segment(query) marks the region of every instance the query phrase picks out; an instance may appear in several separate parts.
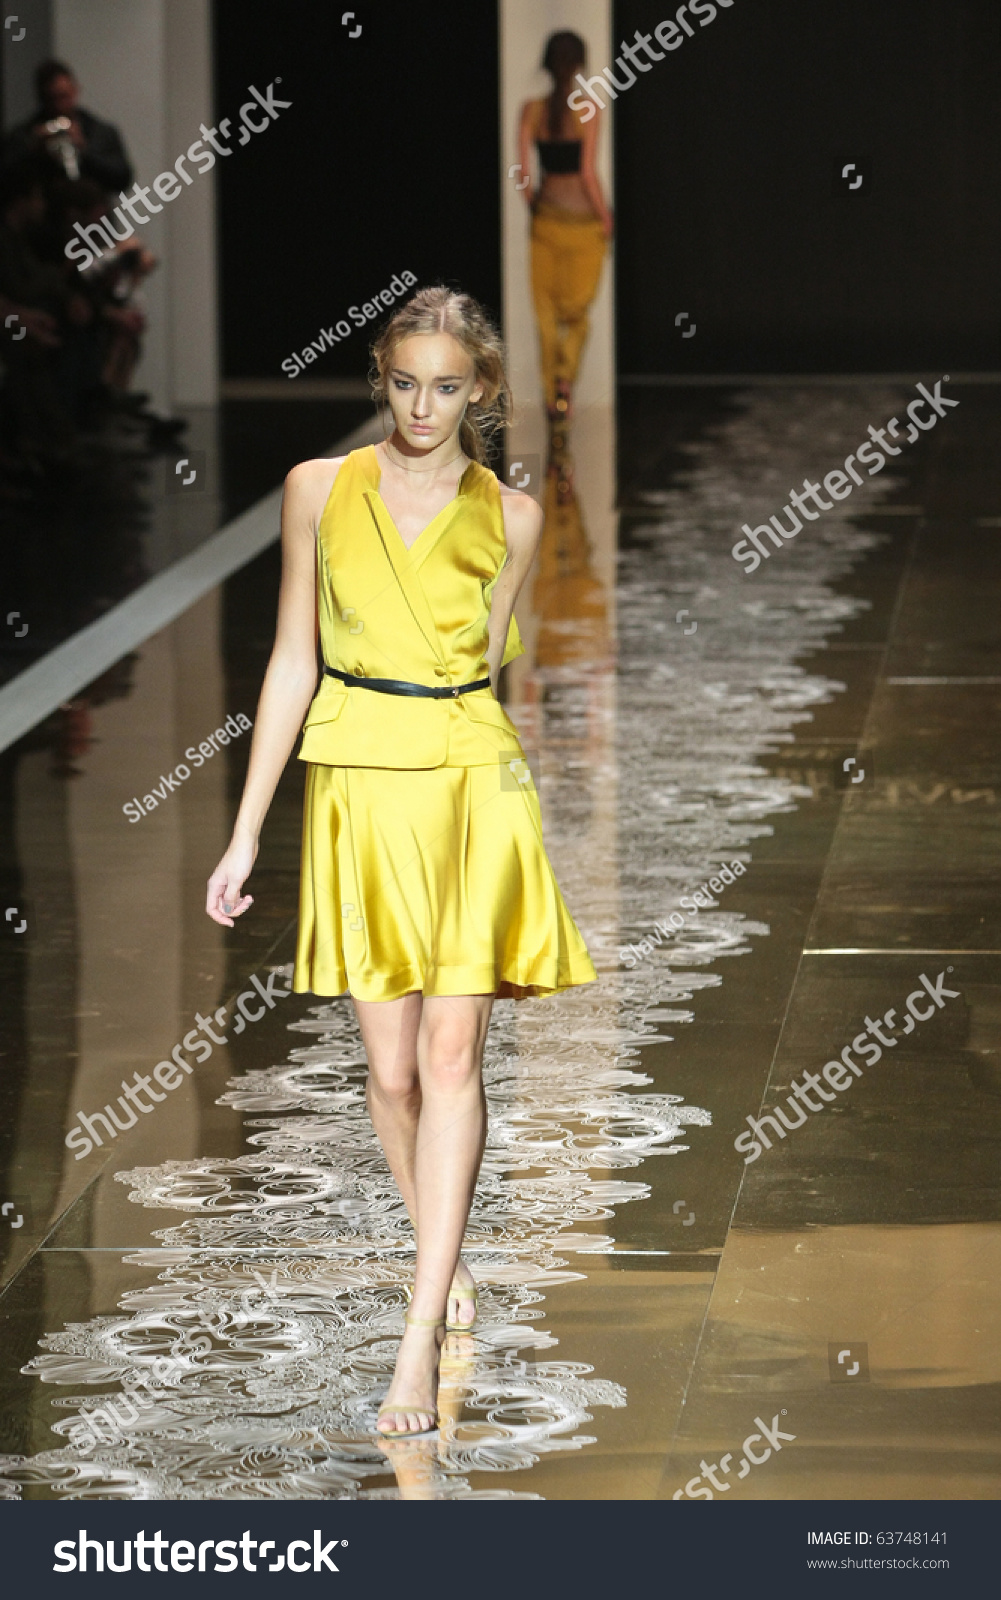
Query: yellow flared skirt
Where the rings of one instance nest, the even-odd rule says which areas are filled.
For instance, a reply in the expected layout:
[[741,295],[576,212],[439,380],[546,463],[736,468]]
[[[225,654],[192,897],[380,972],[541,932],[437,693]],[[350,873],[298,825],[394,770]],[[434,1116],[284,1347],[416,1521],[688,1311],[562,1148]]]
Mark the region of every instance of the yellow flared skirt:
[[597,979],[587,948],[564,902],[543,845],[539,801],[533,786],[499,765],[406,770],[309,764],[307,770],[303,831],[299,923],[293,990],[329,997],[349,992],[361,1000],[391,1000],[416,990],[428,995],[490,994],[517,999],[546,995]]

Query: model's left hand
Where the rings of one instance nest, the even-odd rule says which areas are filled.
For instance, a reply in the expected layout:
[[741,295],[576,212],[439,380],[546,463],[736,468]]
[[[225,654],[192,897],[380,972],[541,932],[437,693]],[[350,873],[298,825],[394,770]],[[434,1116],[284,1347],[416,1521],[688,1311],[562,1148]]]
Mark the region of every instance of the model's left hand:
[[233,927],[235,917],[243,914],[253,902],[253,896],[241,894],[243,883],[251,873],[257,853],[257,843],[235,836],[208,883],[205,912],[214,920],[224,926]]

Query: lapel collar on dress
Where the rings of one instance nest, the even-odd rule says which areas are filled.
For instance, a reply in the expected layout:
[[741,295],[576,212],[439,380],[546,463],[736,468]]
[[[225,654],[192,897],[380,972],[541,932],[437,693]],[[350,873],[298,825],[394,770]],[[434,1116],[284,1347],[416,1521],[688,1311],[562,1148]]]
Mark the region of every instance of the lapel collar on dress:
[[421,567],[448,532],[456,518],[463,509],[471,510],[475,496],[487,470],[479,463],[470,460],[460,480],[460,492],[453,503],[442,510],[440,526],[432,532],[424,531],[411,551],[415,571]]
[[[437,658],[444,663],[444,654],[433,616],[416,570],[425,552],[408,551],[395,527],[391,523],[375,487],[379,472],[374,446],[368,446],[367,475],[370,487],[363,493],[385,553],[418,628]],[[445,520],[446,527],[451,518]]]

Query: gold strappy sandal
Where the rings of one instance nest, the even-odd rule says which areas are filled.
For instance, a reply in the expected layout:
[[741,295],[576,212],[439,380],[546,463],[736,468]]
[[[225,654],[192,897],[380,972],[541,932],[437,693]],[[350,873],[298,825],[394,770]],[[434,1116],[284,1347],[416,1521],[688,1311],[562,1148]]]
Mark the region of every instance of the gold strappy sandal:
[[[375,1432],[378,1437],[396,1440],[423,1437],[437,1432],[439,1427],[439,1415],[436,1401],[431,1407],[405,1404],[384,1404],[379,1408]],[[432,1425],[425,1429],[383,1430],[378,1427],[378,1421],[384,1415],[401,1413],[402,1412],[430,1412],[432,1419]],[[407,1315],[404,1319],[407,1325],[418,1327],[436,1327],[444,1326],[443,1319],[416,1319]]]

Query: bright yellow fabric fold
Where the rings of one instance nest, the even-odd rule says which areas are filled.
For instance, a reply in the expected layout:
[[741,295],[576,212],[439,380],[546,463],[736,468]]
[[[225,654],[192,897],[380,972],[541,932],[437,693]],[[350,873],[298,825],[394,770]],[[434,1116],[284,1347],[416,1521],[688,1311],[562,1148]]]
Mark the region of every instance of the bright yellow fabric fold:
[[294,990],[332,996],[346,992],[365,1000],[391,1000],[418,989],[426,995],[492,994],[520,999],[549,994],[597,978],[584,942],[565,904],[543,846],[539,802],[528,774],[494,766],[408,771],[311,765],[308,770],[302,856],[302,889]]

